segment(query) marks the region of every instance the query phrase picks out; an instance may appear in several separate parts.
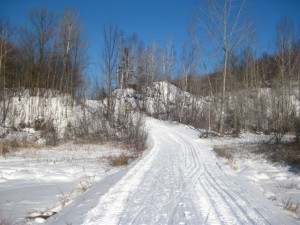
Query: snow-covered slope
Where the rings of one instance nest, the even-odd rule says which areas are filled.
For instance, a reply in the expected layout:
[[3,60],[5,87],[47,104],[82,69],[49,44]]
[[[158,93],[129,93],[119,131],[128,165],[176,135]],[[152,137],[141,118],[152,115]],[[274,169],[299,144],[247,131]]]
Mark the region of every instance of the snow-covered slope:
[[147,88],[141,93],[134,90],[130,88],[121,90],[122,89],[117,89],[112,93],[116,100],[116,109],[123,108],[127,106],[132,110],[141,110],[145,111],[149,115],[154,115],[158,117],[165,114],[169,111],[171,114],[178,109],[177,108],[185,109],[191,106],[191,103],[194,102],[194,108],[201,109],[201,107],[205,107],[208,103],[204,98],[197,98],[189,93],[181,90],[181,89],[170,83],[165,81],[159,82],[154,82],[152,86]]
[[[102,116],[101,111],[105,110],[107,103],[106,98],[103,102],[90,100],[82,101],[80,103],[73,99],[68,95],[60,95],[57,93],[50,92],[42,97],[31,96],[26,91],[19,96],[12,97],[6,100],[6,105],[4,110],[1,102],[0,107],[0,116],[6,115],[4,127],[13,127],[19,129],[23,127],[34,127],[37,121],[50,121],[56,129],[60,137],[63,137],[66,127],[69,125],[80,127],[81,126],[80,122],[84,119],[90,121],[95,121],[95,116]],[[187,107],[190,103],[192,96],[188,93],[181,90],[168,82],[155,82],[152,87],[149,87],[145,90],[143,95],[135,90],[128,88],[123,90],[119,89],[114,90],[112,94],[112,99],[114,106],[114,111],[116,118],[121,113],[144,110],[148,115],[163,115],[167,113],[167,111],[174,111],[175,107],[182,103],[183,99],[186,103],[183,107]],[[91,123],[91,127],[95,125],[95,123]]]

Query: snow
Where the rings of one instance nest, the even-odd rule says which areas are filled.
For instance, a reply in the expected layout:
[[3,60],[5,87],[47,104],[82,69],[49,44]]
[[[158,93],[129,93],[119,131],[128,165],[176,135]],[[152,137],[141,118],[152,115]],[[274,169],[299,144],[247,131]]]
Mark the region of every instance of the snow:
[[[294,224],[295,220],[280,208],[266,201],[261,201],[257,198],[255,186],[249,189],[245,188],[250,185],[244,182],[238,183],[233,179],[234,175],[230,177],[214,155],[211,150],[214,143],[210,140],[199,140],[197,132],[186,126],[178,124],[168,124],[148,119],[151,137],[155,143],[150,154],[134,166],[132,170],[110,191],[101,197],[98,205],[87,214],[83,224],[198,224],[202,223],[213,224]],[[141,164],[146,166],[147,170],[140,170]],[[148,162],[151,161],[150,167]]]
[[84,188],[89,188],[97,182],[118,171],[119,170],[112,170],[107,163],[104,157],[121,155],[124,152],[110,146],[88,145],[78,145],[68,144],[57,147],[45,149],[32,149],[22,150],[10,154],[5,157],[0,157],[0,196],[1,214],[6,215],[10,219],[13,224],[23,224],[23,222],[28,220],[28,224],[41,223],[43,219],[38,216],[44,216],[49,213],[58,212],[67,205],[70,205],[77,197],[83,193]]
[[[152,87],[148,87],[144,94],[144,100],[138,92],[130,88],[125,89],[121,90],[122,89],[117,89],[113,91],[113,95],[116,100],[115,108],[116,106],[116,112],[128,105],[134,110],[137,110],[144,106],[146,111],[150,115],[157,114],[165,114],[167,111],[167,105],[172,108],[184,99],[186,103],[185,107],[189,106],[193,100],[193,96],[189,93],[183,91],[174,85],[168,82],[164,81],[154,82]],[[198,107],[208,102],[201,98],[197,98],[197,103]]]
[[[149,132],[149,148],[141,158],[135,161],[129,167],[115,168],[110,168],[105,161],[106,156],[122,154],[119,150],[110,146],[65,144],[55,148],[22,150],[0,158],[0,198],[1,214],[13,224],[70,224],[74,225],[79,224],[91,225],[96,224],[299,224],[299,213],[294,213],[284,210],[284,204],[291,198],[295,203],[300,202],[300,177],[285,167],[271,164],[262,158],[253,158],[249,152],[249,157],[235,157],[237,169],[233,170],[224,159],[217,158],[212,150],[214,145],[221,145],[237,143],[253,143],[262,141],[268,137],[261,135],[244,134],[241,138],[231,138],[199,139],[199,131],[191,127],[177,123],[163,122],[147,117],[147,128]],[[91,184],[84,192],[82,186],[89,179]]]

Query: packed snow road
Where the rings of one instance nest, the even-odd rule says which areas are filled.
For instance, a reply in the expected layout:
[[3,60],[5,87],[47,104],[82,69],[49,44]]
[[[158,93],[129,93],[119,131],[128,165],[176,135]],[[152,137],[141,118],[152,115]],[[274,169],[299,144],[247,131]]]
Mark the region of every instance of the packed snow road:
[[152,141],[152,147],[148,154],[132,167],[125,176],[110,189],[106,194],[102,195],[97,205],[86,214],[83,225],[113,224],[290,224],[285,220],[273,208],[261,201],[244,186],[228,177],[212,152],[212,141],[197,138],[197,132],[183,125],[160,122],[150,118],[147,123]]

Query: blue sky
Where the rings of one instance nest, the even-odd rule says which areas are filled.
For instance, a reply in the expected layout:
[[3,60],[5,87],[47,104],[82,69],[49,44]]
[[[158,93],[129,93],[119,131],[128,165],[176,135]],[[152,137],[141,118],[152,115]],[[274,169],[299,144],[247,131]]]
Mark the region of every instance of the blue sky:
[[[182,45],[186,38],[186,29],[191,17],[197,6],[197,4],[204,0],[1,0],[0,7],[0,15],[6,16],[10,20],[12,24],[24,24],[28,21],[27,16],[31,9],[41,7],[43,4],[56,13],[62,12],[64,8],[69,7],[73,9],[79,13],[79,19],[84,27],[84,35],[88,42],[88,47],[87,52],[90,59],[90,73],[96,73],[97,69],[96,65],[100,58],[101,45],[102,41],[101,32],[103,24],[110,22],[116,25],[127,34],[137,33],[138,37],[146,43],[156,40],[159,44],[164,44],[167,40],[172,39],[177,50],[180,50]],[[257,32],[256,44],[260,52],[272,52],[276,24],[282,16],[287,16],[294,22],[295,28],[299,35],[300,21],[300,0],[250,0],[251,10],[251,15],[256,26]]]

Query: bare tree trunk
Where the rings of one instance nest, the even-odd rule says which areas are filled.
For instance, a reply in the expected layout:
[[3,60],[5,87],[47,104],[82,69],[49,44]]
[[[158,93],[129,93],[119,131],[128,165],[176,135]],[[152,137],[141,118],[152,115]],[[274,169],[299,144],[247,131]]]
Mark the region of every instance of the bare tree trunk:
[[106,111],[105,115],[111,125],[114,126],[114,122],[113,118],[114,114],[114,102],[112,94],[113,82],[114,82],[117,68],[118,47],[119,43],[119,33],[118,28],[113,26],[111,24],[104,26],[103,32],[103,36],[104,44],[102,54],[102,69],[105,81],[106,90],[107,94],[107,102]]
[[6,22],[2,19],[0,19],[0,83],[2,78],[3,99],[2,108],[3,106],[2,113],[2,123],[4,126],[6,120],[7,112],[9,104],[8,96],[6,92],[6,65],[7,55],[12,49],[8,47],[7,43],[9,42],[10,34],[11,33],[10,28],[8,22]]
[[62,43],[64,44],[64,52],[63,67],[63,71],[60,84],[60,91],[62,94],[63,90],[63,85],[65,85],[66,86],[64,91],[67,93],[68,93],[68,84],[67,80],[68,70],[67,62],[68,62],[70,48],[70,44],[72,36],[72,25],[70,21],[68,21],[67,32],[67,38],[66,43]]
[[224,60],[223,77],[222,91],[221,102],[221,109],[220,122],[220,126],[219,131],[222,137],[224,134],[224,125],[225,109],[225,105],[226,83],[227,72],[228,58],[228,50],[225,50]]

